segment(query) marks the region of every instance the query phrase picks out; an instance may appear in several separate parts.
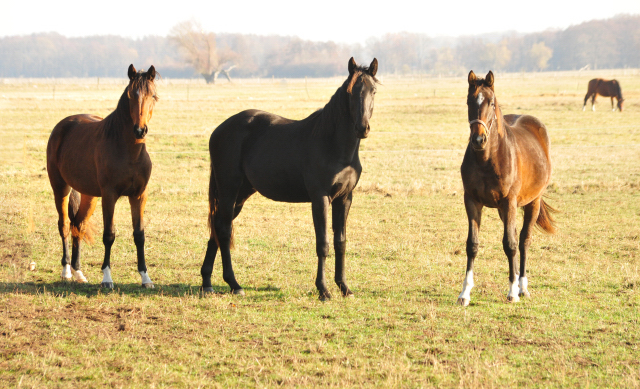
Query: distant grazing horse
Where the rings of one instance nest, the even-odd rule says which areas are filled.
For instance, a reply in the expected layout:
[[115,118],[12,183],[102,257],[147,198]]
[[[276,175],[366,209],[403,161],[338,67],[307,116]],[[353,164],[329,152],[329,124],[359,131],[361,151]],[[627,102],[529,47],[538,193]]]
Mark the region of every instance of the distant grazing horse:
[[596,96],[600,95],[604,97],[611,97],[611,101],[612,111],[615,111],[614,100],[614,96],[617,100],[617,107],[621,113],[622,112],[624,99],[622,96],[621,87],[617,80],[606,80],[598,78],[589,81],[587,95],[586,93],[584,100],[583,111],[586,109],[587,100],[591,97],[592,109],[595,112],[595,104]]
[[246,200],[257,191],[269,199],[285,202],[311,202],[318,260],[316,284],[321,300],[332,297],[325,284],[324,268],[329,249],[327,238],[328,205],[332,205],[332,224],[334,233],[335,263],[335,281],[345,297],[353,294],[346,284],[345,276],[346,222],[352,199],[352,191],[358,182],[362,169],[358,154],[360,140],[367,137],[370,129],[369,122],[373,112],[378,62],[375,58],[368,67],[358,66],[352,57],[348,64],[349,76],[324,107],[302,120],[297,121],[259,110],[247,110],[230,117],[214,130],[210,138],[211,173],[209,187],[210,222],[211,235],[201,270],[203,292],[212,292],[211,275],[216,254],[219,247],[222,256],[223,278],[234,294],[245,294],[234,275],[230,254],[233,238],[232,221],[240,212]]
[[[464,191],[464,201],[469,223],[468,237],[466,246],[467,260],[466,277],[457,303],[466,306],[470,301],[470,293],[473,286],[473,263],[478,251],[478,235],[483,207],[497,208],[504,227],[503,248],[508,260],[510,288],[506,299],[510,302],[518,302],[520,296],[529,297],[525,267],[528,247],[531,241],[531,230],[535,224],[551,234],[556,229],[550,213],[553,209],[542,200],[542,196],[549,182],[552,170],[549,155],[549,139],[544,125],[534,117],[526,115],[511,115],[503,116],[494,92],[494,75],[490,71],[484,79],[480,79],[471,71],[468,77],[469,87],[467,101],[471,135],[461,168]],[[524,222],[519,241],[520,257],[519,285],[515,260],[518,244],[516,233],[516,216],[518,207],[524,207]]]
[[[147,72],[138,72],[131,64],[128,69],[129,84],[120,98],[116,110],[104,119],[94,115],[76,115],[65,118],[55,126],[48,141],[47,152],[47,168],[59,218],[58,226],[63,245],[62,279],[88,282],[80,270],[80,244],[82,240],[92,240],[89,220],[96,206],[98,197],[102,197],[102,207],[104,223],[103,241],[105,246],[102,287],[113,288],[110,265],[110,251],[115,238],[113,219],[115,203],[120,196],[129,196],[134,231],[133,236],[137,250],[138,268],[144,287],[152,288],[153,284],[147,273],[144,254],[145,241],[143,215],[147,196],[147,185],[151,173],[152,163],[146,150],[145,139],[155,103],[157,99],[155,82],[156,70],[152,65]],[[71,228],[73,243],[70,267],[67,239]]]

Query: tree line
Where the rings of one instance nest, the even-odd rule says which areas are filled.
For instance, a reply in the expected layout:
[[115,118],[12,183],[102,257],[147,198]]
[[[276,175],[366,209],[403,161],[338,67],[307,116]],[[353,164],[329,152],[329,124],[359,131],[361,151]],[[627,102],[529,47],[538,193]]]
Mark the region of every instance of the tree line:
[[346,60],[352,56],[363,61],[374,56],[380,59],[380,72],[388,74],[416,74],[461,75],[472,69],[482,72],[490,70],[515,72],[524,71],[562,70],[640,67],[640,15],[622,15],[609,19],[590,21],[561,30],[549,30],[531,34],[506,33],[446,38],[414,33],[391,33],[369,39],[365,44],[347,44],[309,41],[293,36],[268,36],[241,34],[217,34],[206,32],[195,22],[184,22],[175,26],[168,37],[155,36],[133,39],[115,36],[65,37],[56,33],[45,33],[0,38],[0,77],[123,77],[124,71],[131,62],[144,68],[152,64],[167,78],[188,78],[202,75],[210,83],[220,74],[237,77],[321,77],[341,75],[345,72]]

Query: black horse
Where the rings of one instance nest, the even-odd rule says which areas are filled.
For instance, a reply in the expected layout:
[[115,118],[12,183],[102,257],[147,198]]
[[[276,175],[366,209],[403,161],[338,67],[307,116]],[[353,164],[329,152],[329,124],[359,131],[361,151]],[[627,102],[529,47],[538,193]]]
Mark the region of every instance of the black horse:
[[352,192],[358,182],[362,169],[358,153],[360,140],[367,137],[370,129],[369,122],[373,112],[376,85],[377,59],[373,59],[369,67],[360,66],[351,58],[348,64],[349,76],[324,107],[303,120],[297,121],[259,110],[247,110],[230,117],[214,130],[210,138],[209,147],[211,162],[211,173],[209,187],[209,222],[211,234],[201,271],[204,292],[212,292],[211,276],[218,247],[222,255],[223,278],[234,294],[245,294],[234,275],[230,253],[233,242],[232,221],[240,212],[246,200],[257,191],[269,199],[286,202],[311,202],[318,260],[316,284],[322,301],[332,297],[325,284],[324,271],[325,259],[328,254],[327,227],[328,211],[331,203],[335,254],[335,280],[344,297],[353,295],[345,280],[346,221],[352,200]]

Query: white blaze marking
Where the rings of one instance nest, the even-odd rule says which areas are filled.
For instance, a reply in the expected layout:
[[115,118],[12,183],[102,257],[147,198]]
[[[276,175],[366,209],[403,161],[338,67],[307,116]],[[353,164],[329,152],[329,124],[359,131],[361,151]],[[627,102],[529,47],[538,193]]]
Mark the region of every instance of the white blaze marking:
[[69,264],[68,264],[63,267],[63,268],[61,276],[64,279],[71,279],[72,277],[71,268]]
[[518,296],[519,290],[518,280],[516,277],[516,280],[511,284],[510,285],[510,289],[508,295],[509,299],[510,297],[512,302],[517,302],[519,301],[519,294]]
[[141,271],[139,272],[141,276],[143,286],[145,284],[151,284],[152,282],[149,277],[147,273],[148,272]]
[[473,270],[471,270],[466,273],[465,281],[464,279],[463,285],[463,289],[459,297],[460,298],[471,301],[470,300],[470,292],[474,285],[473,276]]
[[73,269],[71,269],[71,273],[73,274],[74,279],[78,282],[82,283],[86,283],[87,281],[86,277],[83,274],[81,270],[76,271]]
[[110,267],[105,267],[107,268],[103,269],[103,283],[113,283],[113,281],[111,277],[111,274]]
[[482,93],[479,93],[477,100],[478,107],[479,106],[480,106],[484,100],[484,97]]

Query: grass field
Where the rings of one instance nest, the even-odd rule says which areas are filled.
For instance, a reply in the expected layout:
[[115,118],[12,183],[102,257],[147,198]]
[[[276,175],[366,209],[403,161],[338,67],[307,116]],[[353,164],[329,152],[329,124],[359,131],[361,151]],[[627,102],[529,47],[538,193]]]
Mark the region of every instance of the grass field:
[[[528,266],[530,299],[507,305],[508,269],[502,249],[502,227],[496,210],[485,209],[470,307],[456,306],[466,267],[465,244],[467,227],[459,169],[468,137],[465,78],[381,77],[370,135],[360,146],[364,172],[356,190],[348,224],[347,279],[357,297],[343,300],[332,283],[333,301],[318,302],[314,281],[317,262],[310,204],[278,204],[255,194],[236,221],[236,248],[232,253],[237,279],[246,291],[246,297],[229,296],[218,257],[212,280],[217,293],[204,299],[199,295],[200,269],[207,243],[208,138],[213,129],[227,117],[246,108],[258,108],[300,120],[325,104],[343,79],[303,80],[243,80],[212,86],[189,80],[164,80],[158,85],[159,97],[146,144],[154,162],[146,214],[147,265],[156,289],[140,289],[128,201],[116,205],[117,238],[111,255],[115,291],[100,290],[103,244],[86,245],[82,264],[89,285],[60,283],[61,251],[55,208],[45,166],[45,149],[50,131],[61,118],[78,113],[111,113],[124,87],[124,80],[0,80],[0,387],[229,387],[318,386],[343,387],[640,387],[640,70],[605,71],[496,75],[496,93],[504,113],[529,113],[541,119],[549,129],[554,171],[548,202],[560,210],[556,236],[535,231]],[[599,98],[596,112],[581,112],[588,80],[597,76],[619,79],[626,99],[624,113],[611,113],[608,99]],[[94,215],[100,243],[102,216],[99,205]],[[327,280],[333,280],[333,257],[329,258]]]

